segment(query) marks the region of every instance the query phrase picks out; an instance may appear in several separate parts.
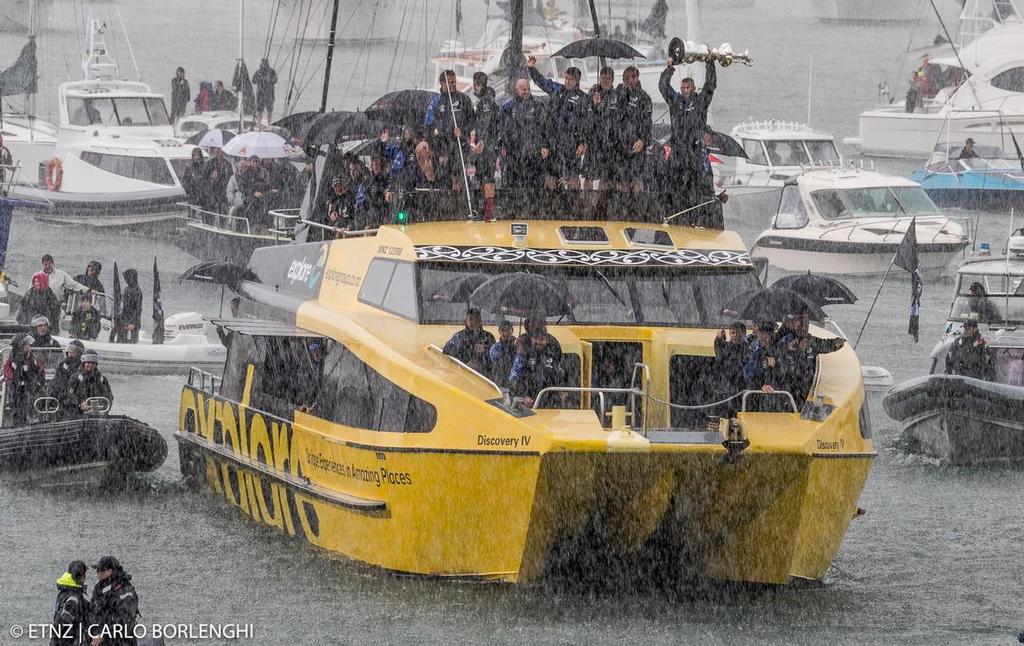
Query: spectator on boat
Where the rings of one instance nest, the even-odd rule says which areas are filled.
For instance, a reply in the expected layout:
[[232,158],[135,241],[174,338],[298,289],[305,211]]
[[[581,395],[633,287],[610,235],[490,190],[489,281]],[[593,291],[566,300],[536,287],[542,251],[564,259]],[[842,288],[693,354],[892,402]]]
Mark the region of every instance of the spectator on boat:
[[266,115],[265,125],[269,126],[272,120],[272,115],[275,96],[275,86],[277,82],[277,75],[275,70],[271,67],[267,58],[262,58],[259,67],[250,80],[255,87],[255,117],[258,122],[264,111]]
[[42,315],[38,315],[32,319],[31,324],[33,328],[33,349],[61,348],[60,344],[52,337],[50,330],[50,323],[48,318]]
[[52,636],[50,640],[50,646],[79,646],[88,642],[87,629],[91,611],[91,605],[85,594],[86,564],[78,559],[70,563],[66,572],[56,581],[58,592],[55,602],[52,623]]
[[189,82],[185,77],[185,72],[184,68],[179,66],[176,71],[176,75],[171,81],[171,112],[170,116],[172,125],[176,124],[177,120],[186,114],[188,102],[191,100],[191,94]]
[[638,67],[630,66],[624,70],[618,92],[619,110],[618,108],[619,125],[616,129],[618,136],[618,155],[621,159],[621,174],[619,184],[619,191],[630,191],[635,194],[644,192],[643,180],[646,149],[651,139],[653,103],[647,92],[641,87]]
[[[92,590],[93,615],[89,632],[98,635],[104,632],[111,634],[134,635],[138,608],[138,596],[131,582],[132,577],[123,568],[116,558],[106,555],[95,566],[98,579]],[[135,646],[136,640],[131,637],[123,639],[118,638],[106,639],[98,642],[94,639],[92,646]]]
[[504,186],[511,189],[534,189],[539,187],[542,175],[541,171],[543,160],[541,152],[546,134],[545,106],[533,98],[530,88],[530,82],[526,79],[518,79],[515,84],[515,96],[502,104],[500,141],[502,157],[502,173]]
[[489,351],[489,356],[492,366],[491,378],[500,388],[507,388],[511,370],[517,351],[513,325],[510,321],[502,320],[498,325],[499,336],[496,342],[491,345]]
[[998,323],[1002,321],[1001,315],[996,305],[990,300],[982,283],[978,282],[973,282],[969,287],[968,310],[969,315],[976,316],[980,322],[989,323]]
[[697,205],[700,201],[699,191],[701,167],[701,142],[707,122],[707,114],[717,86],[716,68],[712,60],[705,63],[705,81],[701,91],[697,93],[693,78],[687,77],[681,81],[679,93],[672,89],[671,80],[675,70],[674,61],[669,56],[666,68],[662,73],[659,82],[659,90],[669,107],[671,122],[671,154],[669,160],[670,172],[672,176],[672,208],[678,211]]
[[112,390],[106,378],[98,369],[99,357],[95,351],[87,350],[81,355],[81,364],[79,372],[71,382],[69,395],[72,402],[76,404],[79,411],[88,413],[89,407],[89,400],[95,398],[105,398],[111,405],[113,401]]
[[390,206],[393,202],[394,198],[391,188],[391,182],[386,159],[378,155],[373,155],[370,160],[370,167],[365,186],[366,194],[366,224],[368,228],[373,228],[388,222],[389,218]]
[[536,57],[530,56],[526,61],[531,80],[549,96],[548,121],[540,156],[546,161],[546,187],[550,190],[557,188],[560,183],[574,190],[579,190],[582,161],[585,156],[593,124],[591,101],[579,86],[581,71],[575,67],[566,68],[562,85],[542,75],[536,68]]
[[46,273],[48,278],[48,285],[58,300],[63,301],[65,290],[81,293],[88,293],[89,288],[84,285],[77,282],[64,270],[55,268],[53,258],[50,254],[46,254],[41,257],[42,271]]
[[471,149],[476,170],[476,178],[480,182],[484,199],[481,215],[486,222],[494,219],[494,208],[496,193],[495,176],[500,128],[500,108],[496,102],[494,90],[488,86],[488,77],[486,73],[479,71],[473,75],[473,93],[477,100],[473,128],[475,142]]
[[200,81],[199,90],[194,100],[194,109],[196,113],[209,112],[213,107],[213,89],[212,84],[208,81]]
[[958,155],[957,159],[963,159],[980,158],[979,154],[974,149],[975,141],[971,138],[967,138],[963,146]]
[[[16,321],[22,325],[27,325],[37,316],[41,315],[56,322],[60,319],[60,304],[50,287],[48,275],[41,270],[32,276],[32,288],[24,294],[21,300],[19,310],[16,316]],[[54,328],[58,327],[55,322]]]
[[746,327],[742,322],[736,321],[727,330],[723,329],[715,338],[714,343],[717,371],[722,384],[723,396],[727,397],[745,389],[745,380],[743,372],[749,358],[750,350],[746,337]]
[[82,296],[79,300],[79,304],[78,308],[72,315],[70,325],[69,334],[75,339],[95,340],[99,336],[101,329],[101,315],[93,305],[93,300],[92,296],[87,294]]
[[231,91],[225,88],[222,81],[217,80],[214,85],[214,91],[212,97],[213,110],[220,111],[232,111],[237,109],[237,99]]
[[839,337],[831,339],[822,339],[809,334],[809,313],[805,308],[786,316],[787,329],[778,342],[779,359],[783,366],[786,388],[792,395],[798,406],[807,398],[813,384],[818,355],[834,352],[844,347],[846,340]]
[[750,390],[761,390],[765,392],[770,392],[782,388],[783,380],[782,367],[778,359],[778,346],[774,337],[776,329],[776,323],[769,321],[762,321],[755,324],[754,338],[750,346],[750,352],[743,370],[743,374],[746,388]]
[[121,310],[115,320],[117,331],[117,342],[134,344],[138,342],[141,321],[143,301],[143,295],[138,283],[138,272],[134,269],[127,269],[122,274],[126,284],[122,291],[121,302]]
[[559,341],[552,335],[548,333],[546,325],[546,315],[542,312],[532,312],[525,318],[523,323],[524,333],[519,336],[517,340],[518,347],[520,351],[528,346],[530,341],[530,337],[535,333],[539,333],[547,335],[547,347],[561,357],[562,352]]
[[459,148],[463,146],[464,134],[468,134],[473,127],[474,115],[472,101],[463,93],[458,91],[455,73],[451,70],[446,70],[439,75],[440,90],[427,107],[423,122],[434,157],[439,180],[450,185],[454,191],[462,190],[464,169],[461,164]]
[[102,264],[96,260],[91,260],[87,265],[84,272],[74,277],[75,281],[83,285],[95,294],[105,294],[105,288],[99,278],[102,268]]
[[992,382],[995,378],[995,372],[992,349],[981,336],[978,327],[978,320],[970,318],[962,322],[962,331],[953,342],[946,356],[946,375],[958,375]]
[[5,361],[3,369],[6,386],[6,400],[9,406],[11,426],[23,426],[35,417],[34,401],[43,393],[45,386],[45,367],[32,353],[33,336],[27,334],[14,337],[12,341],[10,355]]
[[85,351],[84,346],[80,340],[75,339],[69,342],[65,350],[65,357],[55,370],[53,379],[49,384],[49,395],[59,400],[61,407],[60,411],[72,411],[72,417],[77,415],[77,402],[70,399],[72,385],[80,371],[81,365],[81,358]]
[[273,198],[271,208],[275,209],[286,208],[296,208],[300,206],[303,198],[306,182],[303,175],[298,171],[293,163],[286,158],[268,160],[268,172],[273,189],[272,194]]
[[210,152],[211,156],[205,167],[205,193],[202,205],[205,210],[217,213],[226,213],[229,207],[228,188],[230,181],[234,174],[231,164],[225,157],[222,148],[212,148]]
[[590,98],[593,117],[593,131],[585,159],[584,174],[587,179],[594,182],[598,191],[607,190],[609,183],[617,182],[619,178],[619,164],[617,142],[619,138],[618,129],[621,124],[619,114],[619,90],[614,85],[614,70],[608,66],[600,70],[598,83],[591,88],[588,94]]
[[491,347],[495,344],[494,336],[489,332],[483,329],[481,315],[478,308],[472,307],[467,310],[464,321],[464,328],[455,333],[444,346],[443,350],[444,354],[454,357],[484,375],[490,375],[492,370],[489,352]]
[[195,205],[202,205],[205,190],[205,184],[204,180],[206,173],[205,162],[201,148],[195,147],[191,153],[191,162],[181,175],[180,180],[189,203]]
[[[565,385],[565,374],[562,364],[562,355],[560,349],[556,349],[549,344],[551,336],[544,331],[536,330],[529,335],[528,341],[515,357],[509,378],[510,394],[521,401],[526,407],[532,407],[538,394],[545,388]],[[568,402],[568,393],[560,392],[557,397],[547,401],[559,401],[562,407]]]
[[335,239],[343,237],[346,232],[357,230],[356,219],[356,213],[354,195],[346,179],[336,175],[331,182],[332,195],[325,206],[324,224],[332,228],[334,232],[326,232],[325,239]]

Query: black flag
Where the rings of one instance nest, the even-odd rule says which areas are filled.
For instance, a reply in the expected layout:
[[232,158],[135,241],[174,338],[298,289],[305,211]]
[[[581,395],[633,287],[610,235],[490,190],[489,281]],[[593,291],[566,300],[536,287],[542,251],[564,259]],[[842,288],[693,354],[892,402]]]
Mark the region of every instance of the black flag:
[[119,332],[121,309],[121,292],[120,275],[115,260],[113,274],[113,291],[112,304],[110,314],[112,325],[109,340],[110,343],[119,342]]
[[894,259],[893,264],[911,273],[912,283],[912,294],[910,310],[910,319],[908,327],[908,334],[913,335],[916,344],[919,334],[919,321],[920,297],[923,290],[923,283],[920,272],[916,236],[916,217],[907,230],[902,241],[897,249]]
[[153,275],[153,319],[154,325],[152,335],[152,344],[163,344],[164,340],[164,313],[161,300],[161,287],[156,258],[154,258]]
[[28,42],[24,45],[18,58],[12,65],[0,73],[0,95],[6,96],[20,94],[35,94],[37,90],[37,70],[36,45],[34,37],[30,37]]

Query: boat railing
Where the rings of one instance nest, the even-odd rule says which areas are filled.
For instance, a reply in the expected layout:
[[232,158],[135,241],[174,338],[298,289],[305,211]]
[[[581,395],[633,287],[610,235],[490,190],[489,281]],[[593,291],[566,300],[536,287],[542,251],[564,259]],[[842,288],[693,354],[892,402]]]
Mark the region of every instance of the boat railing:
[[[869,217],[857,218],[857,222],[844,224],[838,223],[831,223],[825,230],[818,234],[818,239],[823,239],[828,235],[848,229],[847,240],[852,239],[852,234],[858,229],[866,226],[877,227],[877,225],[888,226],[885,236],[899,233],[896,229],[898,225],[906,221],[906,216],[902,216],[887,218],[876,218]],[[949,223],[955,222],[964,226],[969,238],[974,230],[975,220],[973,216],[941,216],[942,222],[928,241],[933,243]],[[924,216],[931,218],[937,216]]]
[[301,220],[301,208],[286,208],[284,209],[272,209],[267,212],[272,219],[273,223],[270,229],[271,233],[278,233],[292,235],[296,226]]
[[178,203],[179,205],[187,207],[188,211],[187,219],[198,222],[205,225],[238,233],[243,233],[247,235],[251,235],[251,226],[249,220],[245,217],[214,212],[203,209],[198,206],[186,203]]
[[636,398],[646,396],[642,390],[635,388],[611,388],[589,387],[553,386],[541,389],[534,400],[533,411],[544,408],[542,402],[546,396],[553,394],[598,394],[599,406],[598,416],[603,427],[611,429],[605,421],[609,414],[607,410],[605,396],[624,394],[629,396],[629,404],[627,417],[630,429],[635,431],[639,428],[641,434],[646,436],[646,420],[641,420],[640,425],[636,425]]
[[60,402],[56,397],[45,396],[34,399],[33,406],[36,412],[43,415],[51,415],[57,413],[60,409]]
[[222,378],[196,367],[190,367],[188,374],[187,385],[212,394],[219,394]]
[[752,396],[761,397],[768,399],[775,398],[782,398],[788,401],[792,412],[799,412],[795,399],[790,392],[781,390],[774,390],[770,392],[759,390],[747,390],[742,391],[741,406],[741,411],[750,413],[752,409],[748,408],[748,402]]
[[337,233],[346,237],[361,237],[374,235],[378,232],[378,228],[374,228],[368,229],[339,231],[334,227],[310,220],[301,218],[300,223],[316,228],[333,233]]

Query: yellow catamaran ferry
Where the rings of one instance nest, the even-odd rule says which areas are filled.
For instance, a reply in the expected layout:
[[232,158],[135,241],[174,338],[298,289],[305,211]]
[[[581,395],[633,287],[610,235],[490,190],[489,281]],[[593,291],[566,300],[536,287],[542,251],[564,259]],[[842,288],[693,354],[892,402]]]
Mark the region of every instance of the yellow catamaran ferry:
[[[859,361],[850,347],[820,357],[808,401],[790,403],[791,412],[754,412],[753,396],[737,399],[733,413],[709,430],[710,380],[715,368],[714,337],[730,320],[722,315],[724,303],[758,283],[748,252],[733,232],[630,220],[421,221],[414,209],[398,223],[345,239],[265,248],[255,251],[246,272],[229,281],[239,297],[236,319],[222,322],[229,353],[222,377],[194,372],[182,394],[178,434],[182,471],[224,497],[252,519],[363,562],[405,573],[529,582],[572,563],[640,563],[728,580],[773,583],[822,578],[843,540],[875,454],[868,426]],[[493,381],[439,350],[461,326],[475,287],[508,272],[525,272],[560,285],[571,295],[568,312],[547,318],[548,330],[560,342],[571,383],[533,408],[514,407]],[[622,359],[623,374],[610,381],[600,367],[609,352]],[[489,330],[509,312],[482,311]],[[544,409],[563,392],[569,408]],[[320,361],[310,359],[311,342],[318,344]],[[830,337],[826,330],[812,326],[812,335]]]

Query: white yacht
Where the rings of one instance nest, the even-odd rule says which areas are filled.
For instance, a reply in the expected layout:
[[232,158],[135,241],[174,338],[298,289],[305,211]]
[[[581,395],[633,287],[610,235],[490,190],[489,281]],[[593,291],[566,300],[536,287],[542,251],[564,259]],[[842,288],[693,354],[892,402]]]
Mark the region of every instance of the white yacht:
[[733,196],[775,191],[780,190],[788,179],[812,167],[833,167],[842,164],[842,159],[834,144],[834,136],[815,130],[806,124],[771,119],[759,121],[750,120],[736,125],[730,134],[743,148],[748,158],[729,158],[717,169],[720,174],[717,182]]
[[952,54],[931,59],[930,64],[951,71],[946,78],[967,77],[966,81],[943,88],[912,112],[908,112],[902,100],[862,112],[859,119],[859,138],[846,139],[846,143],[857,145],[865,155],[927,159],[948,119],[951,139],[962,143],[969,136],[979,144],[1006,148],[1009,143],[1005,126],[1015,130],[1024,129],[1024,24],[1014,21],[987,31],[961,50],[959,58]]
[[769,264],[787,271],[811,271],[823,273],[853,275],[880,275],[886,272],[912,221],[916,219],[916,235],[920,268],[926,277],[935,277],[953,269],[969,242],[967,230],[957,219],[944,215],[917,183],[905,178],[850,168],[810,170],[790,180],[783,189],[777,214],[771,221],[771,227],[759,236],[753,246],[752,255],[767,258]]
[[57,132],[54,156],[46,161],[44,177],[23,176],[22,182],[12,188],[12,195],[32,204],[25,208],[43,220],[96,226],[145,226],[174,221],[181,213],[176,205],[185,195],[175,171],[188,165],[193,146],[183,145],[174,135],[162,95],[154,92],[145,83],[117,80],[118,70],[103,41],[104,23],[93,18],[90,23],[89,55],[83,65],[87,80],[66,82],[58,87],[59,128]]

